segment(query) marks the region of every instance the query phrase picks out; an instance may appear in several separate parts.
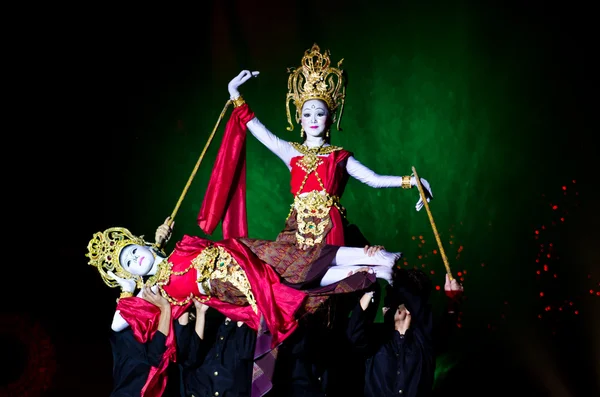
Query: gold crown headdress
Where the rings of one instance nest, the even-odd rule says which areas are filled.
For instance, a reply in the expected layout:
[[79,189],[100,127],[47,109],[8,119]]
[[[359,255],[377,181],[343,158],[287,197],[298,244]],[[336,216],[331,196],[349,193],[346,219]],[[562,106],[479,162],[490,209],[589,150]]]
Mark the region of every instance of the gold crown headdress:
[[[311,99],[319,99],[324,101],[327,105],[331,114],[334,124],[337,120],[337,129],[340,130],[339,126],[342,115],[345,96],[345,84],[344,71],[340,69],[343,59],[338,62],[337,68],[331,66],[330,54],[329,49],[321,53],[318,44],[314,44],[310,50],[306,50],[301,62],[301,66],[297,68],[288,68],[288,73],[291,73],[288,79],[288,93],[286,97],[286,106],[288,126],[287,130],[292,132],[293,128],[289,105],[291,99],[296,107],[296,122],[300,123],[300,117],[304,102]],[[335,111],[341,106],[339,116]]]
[[101,232],[95,233],[88,244],[88,252],[85,257],[90,258],[88,264],[97,268],[104,283],[112,288],[117,287],[118,283],[107,272],[113,272],[116,276],[127,279],[135,279],[137,287],[141,288],[143,284],[143,280],[141,276],[131,274],[122,267],[119,260],[119,256],[123,248],[129,245],[134,244],[144,246],[148,245],[142,237],[134,236],[128,229],[119,227],[113,227]]

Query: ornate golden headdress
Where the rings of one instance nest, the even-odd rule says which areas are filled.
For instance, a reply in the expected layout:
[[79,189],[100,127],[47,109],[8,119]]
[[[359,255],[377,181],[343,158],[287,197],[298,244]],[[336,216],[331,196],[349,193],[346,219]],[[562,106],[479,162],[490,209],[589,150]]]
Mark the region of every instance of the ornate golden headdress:
[[120,285],[108,274],[109,271],[122,278],[131,279],[135,279],[138,288],[142,288],[143,280],[141,276],[131,274],[122,267],[119,260],[119,256],[123,248],[129,245],[134,244],[144,246],[148,245],[142,237],[134,236],[128,229],[119,227],[107,228],[104,232],[96,232],[88,244],[88,253],[85,255],[90,259],[88,264],[97,268],[104,283],[110,287],[116,287]]
[[[304,102],[311,99],[319,99],[324,101],[327,105],[331,114],[334,124],[337,120],[337,125],[338,131],[342,115],[345,96],[345,84],[344,71],[340,69],[343,59],[338,62],[337,68],[331,66],[330,54],[329,49],[321,53],[318,44],[314,44],[310,50],[306,50],[301,62],[301,66],[297,68],[288,68],[288,73],[291,73],[288,79],[288,93],[286,97],[286,106],[288,126],[287,130],[292,131],[293,127],[289,105],[291,99],[296,107],[296,122],[300,123],[300,117]],[[335,112],[340,107],[339,115]]]

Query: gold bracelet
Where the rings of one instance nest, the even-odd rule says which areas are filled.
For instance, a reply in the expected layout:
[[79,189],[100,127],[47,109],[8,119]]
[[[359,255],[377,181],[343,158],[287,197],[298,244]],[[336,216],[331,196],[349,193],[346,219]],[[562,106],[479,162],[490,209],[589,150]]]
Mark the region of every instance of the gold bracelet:
[[232,99],[232,102],[235,108],[242,106],[244,103],[245,105],[245,101],[241,95],[234,99]]
[[411,177],[409,176],[403,176],[402,179],[401,187],[404,189],[408,189],[412,188],[411,183]]
[[126,291],[122,291],[120,295],[120,298],[132,297],[134,293]]

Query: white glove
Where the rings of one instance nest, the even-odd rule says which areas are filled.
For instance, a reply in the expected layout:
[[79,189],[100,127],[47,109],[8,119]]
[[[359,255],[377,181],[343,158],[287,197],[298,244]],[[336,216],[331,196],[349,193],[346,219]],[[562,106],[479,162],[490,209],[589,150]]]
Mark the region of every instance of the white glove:
[[234,99],[240,96],[239,90],[238,89],[241,85],[252,77],[257,77],[260,72],[256,71],[251,72],[247,70],[243,70],[235,77],[228,83],[228,89],[231,99]]
[[[422,186],[428,202],[433,198],[431,188],[428,181],[423,178],[420,178],[421,184]],[[424,204],[421,195],[419,194],[420,198],[415,207],[417,211],[419,211],[423,208]],[[416,177],[412,176],[411,179],[411,186],[417,187],[417,184]]]
[[107,274],[117,282],[121,288],[123,292],[128,292],[133,294],[135,290],[136,285],[136,281],[133,279],[126,279],[116,276],[112,271],[108,271]]

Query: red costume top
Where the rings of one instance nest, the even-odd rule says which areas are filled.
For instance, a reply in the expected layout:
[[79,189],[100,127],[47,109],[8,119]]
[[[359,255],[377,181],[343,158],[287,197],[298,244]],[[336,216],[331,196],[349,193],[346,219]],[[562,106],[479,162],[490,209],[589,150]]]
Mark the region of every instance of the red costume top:
[[343,193],[348,180],[349,176],[346,170],[346,160],[353,154],[340,148],[326,155],[317,157],[318,162],[316,167],[307,167],[303,162],[304,156],[293,157],[291,161],[291,193],[295,196],[313,191],[320,192],[324,190],[330,196],[334,198],[334,203],[329,210],[329,214],[332,224],[331,230],[327,233],[325,243],[332,245],[342,246],[345,245],[342,215],[340,209],[339,199]]

